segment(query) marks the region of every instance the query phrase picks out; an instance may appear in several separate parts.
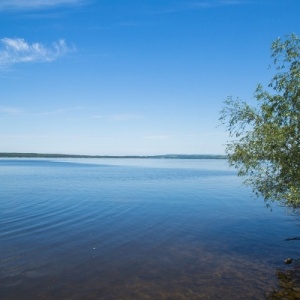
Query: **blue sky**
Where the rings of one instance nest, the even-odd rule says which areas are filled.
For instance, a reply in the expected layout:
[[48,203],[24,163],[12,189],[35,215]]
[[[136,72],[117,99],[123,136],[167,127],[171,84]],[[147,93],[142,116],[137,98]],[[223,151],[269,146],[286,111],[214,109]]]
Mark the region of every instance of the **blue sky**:
[[97,0],[0,0],[0,152],[30,152],[111,155],[145,155],[179,153],[192,154],[223,154],[227,136],[224,128],[219,126],[219,112],[226,97],[230,95],[253,102],[253,93],[258,83],[267,85],[273,73],[268,67],[270,63],[270,45],[277,37],[292,33],[300,34],[300,0]]

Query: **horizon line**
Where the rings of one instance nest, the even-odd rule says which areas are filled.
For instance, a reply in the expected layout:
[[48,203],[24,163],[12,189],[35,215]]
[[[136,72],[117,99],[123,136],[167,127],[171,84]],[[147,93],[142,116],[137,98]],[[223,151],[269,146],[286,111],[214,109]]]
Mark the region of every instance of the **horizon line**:
[[99,155],[77,154],[73,154],[51,153],[46,153],[24,152],[0,152],[0,157],[2,158],[6,157],[17,158],[23,157],[24,158],[28,157],[29,158],[35,158],[33,157],[40,158],[77,158],[227,158],[227,155],[223,154],[167,154],[145,155]]

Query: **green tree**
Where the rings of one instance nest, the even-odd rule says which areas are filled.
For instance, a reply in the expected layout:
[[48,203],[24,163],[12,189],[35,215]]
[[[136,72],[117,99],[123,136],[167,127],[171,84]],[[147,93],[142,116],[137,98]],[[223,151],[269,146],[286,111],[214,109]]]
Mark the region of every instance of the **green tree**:
[[273,62],[276,72],[266,90],[259,84],[254,94],[257,105],[251,106],[237,98],[228,97],[220,114],[220,120],[226,127],[229,133],[230,139],[226,147],[230,165],[235,167],[238,171],[238,176],[245,176],[245,183],[252,186],[255,193],[263,196],[266,201],[278,200],[295,208],[300,206],[300,38],[293,34],[278,39],[271,44]]

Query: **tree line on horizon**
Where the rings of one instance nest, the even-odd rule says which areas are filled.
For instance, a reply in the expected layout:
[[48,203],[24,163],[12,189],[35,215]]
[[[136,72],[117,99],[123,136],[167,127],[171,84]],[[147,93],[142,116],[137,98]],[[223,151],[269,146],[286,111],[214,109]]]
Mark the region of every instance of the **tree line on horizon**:
[[65,154],[55,154],[33,153],[14,153],[6,152],[4,153],[0,153],[0,157],[5,158],[62,158],[154,158],[177,159],[225,159],[228,157],[225,155],[203,154],[177,154],[155,155],[123,155],[125,156],[119,155],[87,155]]

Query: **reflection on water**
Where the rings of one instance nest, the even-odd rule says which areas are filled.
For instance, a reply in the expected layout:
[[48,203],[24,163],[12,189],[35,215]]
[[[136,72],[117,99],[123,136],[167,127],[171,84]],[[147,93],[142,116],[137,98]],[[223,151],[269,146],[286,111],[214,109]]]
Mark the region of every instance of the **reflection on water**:
[[282,208],[274,207],[273,212],[265,208],[262,200],[254,200],[248,190],[242,186],[234,171],[228,170],[224,161],[202,160],[118,160],[80,160],[0,160],[0,237],[1,241],[0,258],[0,299],[262,299],[278,288],[275,271],[286,257],[298,257],[298,247],[283,240],[288,236],[297,236],[297,225],[292,216],[288,216]]

